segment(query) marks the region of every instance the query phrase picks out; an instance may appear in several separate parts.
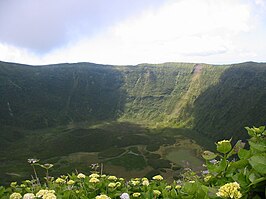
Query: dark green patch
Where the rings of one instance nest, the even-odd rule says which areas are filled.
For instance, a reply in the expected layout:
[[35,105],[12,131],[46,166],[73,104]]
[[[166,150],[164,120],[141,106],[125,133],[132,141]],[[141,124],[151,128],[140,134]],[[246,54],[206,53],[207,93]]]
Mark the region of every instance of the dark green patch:
[[109,158],[118,156],[122,154],[126,151],[125,149],[121,148],[111,147],[113,148],[110,148],[104,151],[98,153],[98,157],[103,159],[105,158]]
[[152,168],[156,169],[165,168],[171,168],[171,164],[169,163],[172,163],[168,160],[160,159],[149,159],[148,162],[148,166],[149,164]]
[[143,157],[143,156],[132,154],[126,154],[122,156],[121,157],[112,159],[113,160],[109,160],[105,163],[110,164],[112,164],[113,165],[125,167],[128,170],[139,170],[144,169],[147,165]]

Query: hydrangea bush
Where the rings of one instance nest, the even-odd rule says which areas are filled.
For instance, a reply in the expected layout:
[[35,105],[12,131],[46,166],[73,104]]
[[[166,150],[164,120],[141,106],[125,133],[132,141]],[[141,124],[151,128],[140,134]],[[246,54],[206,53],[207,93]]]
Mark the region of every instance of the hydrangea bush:
[[[52,168],[52,164],[39,165],[38,160],[30,159],[29,162],[33,168],[34,174],[36,179],[32,180],[26,180],[19,184],[16,182],[12,182],[9,187],[0,187],[0,199],[7,199],[65,199],[132,199],[136,198],[143,199],[157,199],[161,198],[168,199],[193,199],[226,198],[231,199],[248,198],[259,199],[265,198],[266,176],[266,131],[264,126],[257,128],[246,128],[250,137],[247,147],[244,142],[239,141],[233,146],[230,140],[223,140],[216,143],[217,152],[205,151],[202,155],[206,162],[205,164],[206,170],[202,171],[202,175],[197,175],[192,171],[188,169],[183,175],[182,179],[168,183],[164,179],[162,175],[155,175],[152,179],[142,178],[135,178],[128,181],[122,178],[110,175],[102,175],[96,171],[90,174],[75,173],[54,178],[49,176],[49,169]],[[42,183],[38,177],[35,168],[37,165],[43,167],[46,171],[46,176]]]

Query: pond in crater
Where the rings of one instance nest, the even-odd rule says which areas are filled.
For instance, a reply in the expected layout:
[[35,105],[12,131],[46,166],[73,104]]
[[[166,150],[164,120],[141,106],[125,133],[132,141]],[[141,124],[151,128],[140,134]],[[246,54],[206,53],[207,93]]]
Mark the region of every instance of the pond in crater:
[[204,162],[200,157],[197,157],[194,151],[189,149],[172,148],[168,150],[165,156],[165,158],[178,165],[191,168],[194,169],[201,169]]

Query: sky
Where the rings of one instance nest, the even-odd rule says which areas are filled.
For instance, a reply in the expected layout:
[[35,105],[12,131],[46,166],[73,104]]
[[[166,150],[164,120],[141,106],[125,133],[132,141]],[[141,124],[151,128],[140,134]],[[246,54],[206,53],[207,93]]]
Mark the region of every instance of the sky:
[[143,63],[184,62],[219,64],[237,63],[247,61],[266,62],[266,0],[0,0],[0,61],[37,65],[61,63],[90,62],[102,64],[123,65],[133,65]]

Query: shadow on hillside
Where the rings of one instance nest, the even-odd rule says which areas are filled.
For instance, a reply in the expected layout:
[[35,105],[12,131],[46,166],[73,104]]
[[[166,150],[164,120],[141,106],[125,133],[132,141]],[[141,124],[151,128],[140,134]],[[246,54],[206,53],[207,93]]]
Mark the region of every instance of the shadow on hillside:
[[92,121],[90,122],[109,120],[115,120],[124,110],[126,92],[122,89],[123,83],[123,77],[120,71],[111,66],[93,64],[89,63],[64,64],[41,66],[38,67],[5,63],[1,63],[0,67],[1,73],[6,74],[1,80],[1,84],[0,119],[1,125],[22,127],[29,129],[34,129],[52,127],[73,122],[86,121]]
[[244,139],[248,137],[244,127],[249,126],[255,126],[266,125],[266,64],[246,63],[235,65],[226,70],[222,75],[218,84],[208,89],[197,98],[194,105],[194,130],[207,135],[211,137],[215,140],[224,138],[225,139],[230,139],[233,135],[233,139]]

